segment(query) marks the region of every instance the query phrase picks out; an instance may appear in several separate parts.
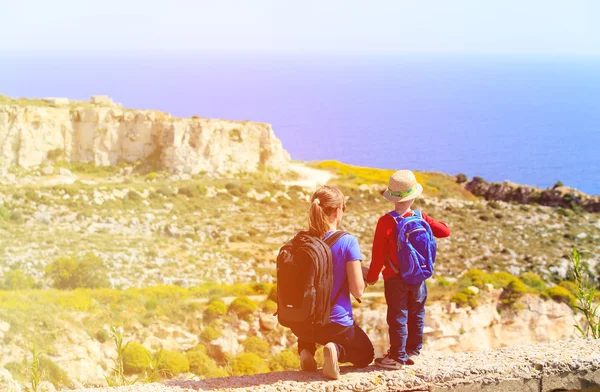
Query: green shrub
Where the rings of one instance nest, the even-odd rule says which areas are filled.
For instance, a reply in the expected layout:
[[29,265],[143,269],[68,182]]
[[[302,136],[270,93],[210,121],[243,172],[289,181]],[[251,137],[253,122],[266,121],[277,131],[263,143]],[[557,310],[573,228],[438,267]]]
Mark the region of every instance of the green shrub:
[[50,359],[42,355],[39,359],[39,365],[41,374],[43,374],[45,379],[52,383],[56,388],[67,387],[71,387],[71,381],[68,376],[66,372]]
[[267,299],[277,303],[278,298],[277,297],[277,286],[275,283],[271,289],[267,298]]
[[166,188],[161,188],[156,191],[156,195],[157,194],[164,196],[168,198],[173,196],[174,194],[174,192],[168,188],[164,187]]
[[575,306],[576,302],[575,298],[566,288],[559,286],[554,286],[546,290],[546,294],[555,301],[561,303],[565,303],[571,306]]
[[196,184],[197,185],[188,185],[183,187],[178,190],[178,194],[186,196],[190,198],[199,197],[204,196],[206,193],[206,188],[205,186]]
[[2,281],[0,284],[0,289],[5,290],[25,290],[34,288],[35,284],[33,277],[25,273],[19,269],[11,270],[5,273]]
[[441,287],[445,288],[451,286],[452,282],[443,277],[439,276],[435,278],[435,282]]
[[152,181],[158,178],[158,173],[154,172],[151,172],[146,175],[146,180],[148,181]]
[[23,221],[23,215],[21,211],[12,211],[9,218],[12,221],[17,222],[19,223]]
[[[264,282],[253,282],[249,284],[250,288],[258,295],[262,295],[266,294],[270,291],[273,286],[272,284]],[[248,233],[249,235],[252,230],[251,228]]]
[[247,352],[253,353],[264,359],[270,356],[270,346],[268,342],[256,336],[251,336],[253,337],[249,337],[242,342],[242,346],[244,347],[244,351]]
[[97,341],[101,343],[103,343],[107,342],[110,338],[110,336],[108,332],[103,329],[99,329],[94,336]]
[[163,351],[163,356],[162,360],[159,365],[159,370],[164,374],[170,377],[178,375],[178,374],[188,372],[190,368],[190,364],[186,355],[180,352],[176,351],[167,351]]
[[131,190],[126,194],[125,200],[135,202],[143,200],[143,197],[138,192]]
[[497,288],[505,288],[511,283],[518,279],[518,278],[507,272],[502,271],[500,272],[495,272],[492,276],[492,281],[491,283]]
[[455,294],[454,295],[450,300],[450,302],[454,302],[455,303],[460,307],[465,305],[468,304],[468,296],[466,293],[460,292]]
[[457,183],[461,184],[466,182],[468,181],[468,177],[464,174],[462,173],[458,173],[455,178]]
[[263,312],[270,314],[274,314],[277,310],[277,303],[271,300],[267,299],[261,303],[261,308]]
[[546,284],[542,279],[541,277],[536,274],[531,272],[528,272],[521,275],[520,278],[526,285],[539,291],[542,291],[546,289]]
[[144,308],[149,311],[154,311],[159,307],[160,303],[159,299],[157,298],[149,298],[144,304]]
[[501,302],[506,305],[512,306],[527,292],[527,288],[523,282],[515,278],[515,280],[511,281],[504,289],[500,297]]
[[275,371],[296,370],[300,368],[300,359],[298,355],[293,352],[289,350],[284,350],[273,357],[269,362],[269,366],[271,371]]
[[269,372],[270,370],[266,362],[260,357],[253,353],[243,353],[235,357],[231,362],[231,371],[234,376],[249,375]]
[[149,369],[152,361],[152,358],[149,350],[139,343],[133,342],[129,342],[125,347],[123,351],[123,369],[126,374],[132,374],[143,373]]
[[227,311],[227,307],[224,302],[218,299],[215,299],[210,302],[205,309],[203,313],[204,319],[209,322],[213,320],[218,319],[224,316]]
[[210,342],[218,338],[222,335],[222,331],[218,328],[208,325],[203,328],[201,332],[201,338],[206,342]]
[[245,296],[240,296],[233,300],[233,301],[229,306],[229,311],[235,313],[239,318],[243,320],[250,321],[252,314],[258,310],[258,307],[255,301]]
[[471,269],[461,277],[460,281],[460,285],[462,288],[470,286],[474,286],[480,288],[481,290],[486,283],[492,283],[492,279],[489,274],[479,269]]
[[46,267],[45,272],[48,277],[53,281],[53,287],[60,289],[91,288],[91,289],[108,287],[109,285],[106,268],[101,258],[92,253],[88,253],[79,260],[72,257],[62,257],[55,260]]
[[488,202],[488,206],[492,208],[493,209],[500,209],[502,208],[500,204],[497,202],[493,200]]
[[250,189],[249,185],[238,183],[227,183],[225,186],[229,194],[234,195],[232,196],[240,197],[248,193]]
[[578,291],[578,287],[576,283],[569,281],[561,281],[559,284],[559,286],[564,288],[568,290],[574,297]]
[[216,362],[211,358],[206,353],[199,350],[194,350],[192,351],[188,351],[186,354],[189,364],[189,371],[199,376],[203,376],[207,378],[222,377],[227,376],[227,372],[223,369],[217,366]]
[[8,208],[3,204],[1,204],[0,207],[0,220],[5,221],[9,220],[10,218],[10,212]]

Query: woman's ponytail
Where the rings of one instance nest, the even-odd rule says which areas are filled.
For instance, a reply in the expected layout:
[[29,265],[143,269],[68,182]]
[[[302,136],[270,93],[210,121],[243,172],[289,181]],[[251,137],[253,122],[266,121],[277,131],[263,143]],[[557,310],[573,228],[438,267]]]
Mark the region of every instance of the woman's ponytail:
[[343,207],[344,199],[344,195],[339,189],[326,185],[318,189],[311,197],[311,204],[309,210],[309,234],[322,239],[326,233],[330,230],[329,216],[338,208]]

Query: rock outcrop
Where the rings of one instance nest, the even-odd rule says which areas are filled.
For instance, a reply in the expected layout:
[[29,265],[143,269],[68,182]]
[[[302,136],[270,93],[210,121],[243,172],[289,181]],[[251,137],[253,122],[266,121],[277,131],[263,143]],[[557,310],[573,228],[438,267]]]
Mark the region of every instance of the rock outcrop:
[[[431,353],[451,353],[471,351],[491,350],[524,343],[540,343],[570,339],[577,335],[574,324],[580,317],[568,305],[550,300],[545,300],[537,296],[528,295],[521,299],[517,307],[502,306],[499,297],[502,290],[493,290],[488,301],[474,309],[468,307],[460,308],[450,302],[433,302],[427,305],[425,320],[425,341],[424,350]],[[389,347],[389,340],[387,332],[386,313],[381,309],[362,309],[357,312],[358,324],[364,328],[373,341],[377,355],[383,355]]]
[[507,181],[500,183],[490,183],[485,181],[479,177],[475,177],[471,181],[463,182],[464,177],[459,179],[457,175],[457,181],[462,182],[463,186],[474,195],[482,197],[488,200],[496,200],[508,202],[514,202],[522,204],[531,204],[536,203],[542,205],[553,207],[574,208],[579,207],[589,212],[600,212],[600,196],[591,196],[569,187],[563,186],[557,186],[547,189],[542,189],[537,187],[524,185],[515,184]]
[[290,159],[289,155],[282,147],[280,140],[276,138],[270,125],[246,121],[233,121],[199,118],[173,118],[169,114],[148,110],[130,110],[114,104],[108,97],[96,96],[89,102],[78,102],[55,98],[39,101],[34,104],[14,100],[0,105],[0,166],[13,164],[28,167],[42,164],[48,160],[63,159],[69,162],[94,163],[99,166],[113,165],[122,162],[147,162],[171,172],[196,174],[200,172],[251,172],[262,166],[285,170]]

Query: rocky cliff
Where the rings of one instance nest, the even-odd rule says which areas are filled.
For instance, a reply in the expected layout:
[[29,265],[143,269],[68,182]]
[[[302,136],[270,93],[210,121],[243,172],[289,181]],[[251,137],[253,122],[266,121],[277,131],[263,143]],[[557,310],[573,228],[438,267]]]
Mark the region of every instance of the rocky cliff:
[[476,196],[480,196],[488,200],[496,200],[508,202],[513,202],[521,204],[531,204],[536,203],[542,205],[553,207],[574,208],[581,208],[586,211],[591,212],[600,212],[600,196],[591,196],[583,193],[575,189],[560,184],[548,189],[542,189],[537,187],[524,185],[515,184],[507,181],[500,183],[489,183],[479,177],[475,177],[470,182],[461,176],[457,176],[457,181],[462,184],[466,189]]
[[270,125],[246,121],[232,121],[198,118],[175,118],[157,111],[124,109],[106,97],[94,97],[88,102],[61,99],[25,100],[0,99],[0,165],[16,164],[25,167],[39,165],[49,160],[63,159],[69,162],[92,162],[99,166],[112,165],[122,162],[150,161],[156,166],[169,171],[196,174],[203,171],[212,172],[231,172],[254,171],[261,166],[284,169],[291,158],[274,134]]

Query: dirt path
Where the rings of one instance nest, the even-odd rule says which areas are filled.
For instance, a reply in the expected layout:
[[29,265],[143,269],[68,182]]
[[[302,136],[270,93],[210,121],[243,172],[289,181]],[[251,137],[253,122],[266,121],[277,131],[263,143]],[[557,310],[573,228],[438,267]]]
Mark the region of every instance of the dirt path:
[[308,167],[303,164],[299,163],[290,163],[290,169],[295,172],[299,174],[299,179],[291,181],[285,181],[284,184],[290,186],[294,185],[309,188],[315,189],[320,186],[325,185],[332,177],[333,179],[333,174],[327,171],[323,170],[315,169]]

